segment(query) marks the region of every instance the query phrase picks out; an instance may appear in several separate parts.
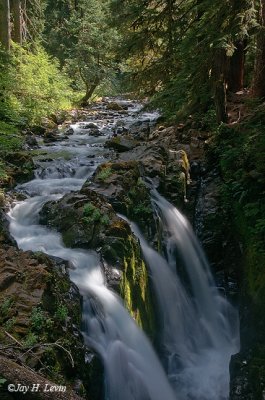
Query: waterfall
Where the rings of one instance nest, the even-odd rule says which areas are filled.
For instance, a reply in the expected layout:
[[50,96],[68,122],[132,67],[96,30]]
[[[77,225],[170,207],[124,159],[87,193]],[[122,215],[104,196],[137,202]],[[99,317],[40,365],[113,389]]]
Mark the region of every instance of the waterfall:
[[71,249],[65,247],[62,242],[61,235],[42,226],[37,224],[37,216],[42,206],[47,200],[47,196],[36,196],[19,203],[9,212],[10,224],[10,231],[21,249],[25,250],[42,251],[49,255],[56,256],[68,261],[71,265],[70,274],[71,279],[78,287],[85,300],[83,317],[85,329],[84,334],[87,344],[97,351],[103,360],[106,374],[108,400],[160,400],[164,397],[168,400],[176,400],[165,373],[148,339],[127,312],[118,296],[104,286],[104,278],[99,257],[96,253],[83,250]]
[[[149,268],[157,301],[161,335],[161,347],[166,373],[145,333],[139,328],[126,310],[120,298],[105,286],[105,280],[99,255],[92,251],[65,248],[59,233],[39,224],[39,212],[47,201],[59,199],[66,193],[79,190],[100,163],[104,161],[105,150],[102,146],[107,136],[95,138],[83,132],[80,123],[73,127],[74,133],[70,138],[42,148],[51,154],[57,154],[52,160],[46,154],[36,162],[38,167],[35,173],[35,179],[25,184],[20,185],[18,189],[29,196],[26,200],[20,201],[9,211],[10,231],[22,250],[41,251],[68,261],[70,278],[79,288],[84,300],[83,315],[83,333],[86,343],[99,354],[104,364],[106,388],[106,400],[221,400],[228,399],[229,375],[228,367],[231,354],[238,352],[238,326],[237,313],[225,298],[221,296],[217,290],[206,259],[189,224],[180,212],[152,189],[152,201],[162,223],[166,252],[163,256],[150,247],[135,224],[131,224],[133,232],[139,238],[144,256]],[[187,278],[184,283],[176,261],[176,253],[181,258]],[[133,114],[123,118],[130,124],[136,119]],[[102,125],[100,129],[115,129],[115,124],[111,123],[107,126]],[[61,152],[67,153],[67,160],[62,160]]]
[[[166,243],[166,251],[165,258],[150,247],[135,224],[131,224],[132,230],[139,239],[145,260],[148,264],[159,308],[161,337],[168,376],[178,395],[178,399],[220,400],[228,398],[229,390],[229,363],[231,355],[239,351],[239,326],[237,312],[223,296],[218,292],[207,261],[198,241],[188,221],[176,208],[154,190],[152,190],[153,204],[161,219]],[[179,255],[188,277],[188,284],[182,280],[178,273],[178,266],[176,266],[176,251]]]
[[[75,133],[66,141],[57,142],[48,148],[50,152],[59,152],[63,149],[71,153],[75,161],[75,167],[73,172],[73,158],[67,164],[56,158],[52,161],[46,161],[40,165],[35,174],[35,179],[17,188],[29,196],[26,200],[17,202],[8,214],[10,222],[10,232],[22,250],[41,251],[49,255],[68,261],[70,278],[78,287],[84,299],[83,318],[83,333],[86,343],[99,354],[104,364],[106,387],[106,400],[177,400],[165,372],[149,340],[128,313],[119,297],[105,286],[105,280],[99,255],[95,252],[78,249],[65,248],[59,233],[39,224],[39,213],[44,204],[48,201],[58,199],[68,192],[80,190],[85,181],[93,172],[98,164],[103,161],[101,144],[106,138],[90,138],[90,145],[85,137],[86,148],[84,152],[84,135],[80,135],[77,128]],[[94,166],[90,168],[88,154],[99,154]]]

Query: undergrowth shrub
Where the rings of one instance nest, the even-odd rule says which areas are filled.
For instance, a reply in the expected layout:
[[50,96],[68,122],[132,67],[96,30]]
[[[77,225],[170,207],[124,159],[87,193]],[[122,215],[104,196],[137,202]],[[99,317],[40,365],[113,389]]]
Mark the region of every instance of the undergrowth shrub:
[[70,80],[59,68],[58,61],[50,57],[40,45],[36,47],[34,51],[30,51],[13,43],[11,52],[7,54],[2,50],[0,50],[0,118],[5,121],[20,125],[31,124],[38,123],[42,117],[55,112],[60,109],[66,109],[71,107],[71,101],[73,97],[73,93],[70,87]]

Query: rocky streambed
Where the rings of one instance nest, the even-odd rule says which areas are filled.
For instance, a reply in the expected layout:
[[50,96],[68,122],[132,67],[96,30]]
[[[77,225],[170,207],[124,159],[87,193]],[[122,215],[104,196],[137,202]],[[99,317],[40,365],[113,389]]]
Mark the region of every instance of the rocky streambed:
[[[234,295],[236,291],[235,268],[230,270],[219,264],[220,259],[215,250],[220,248],[220,242],[226,248],[224,231],[220,230],[220,224],[213,229],[212,220],[218,213],[218,178],[205,169],[205,149],[210,135],[197,128],[193,120],[188,120],[186,126],[165,127],[156,123],[159,114],[142,111],[140,103],[118,99],[108,99],[91,108],[73,115],[74,123],[66,121],[57,129],[50,129],[41,136],[29,137],[28,144],[34,156],[35,172],[34,179],[16,188],[16,196],[20,195],[21,200],[14,202],[9,213],[10,231],[21,250],[17,249],[6,228],[2,228],[1,245],[1,267],[2,333],[3,353],[6,365],[10,358],[24,368],[33,368],[35,372],[58,382],[64,381],[69,387],[69,398],[76,395],[71,390],[93,399],[103,399],[104,385],[101,362],[91,348],[97,348],[92,338],[86,339],[86,325],[94,321],[95,312],[84,289],[84,279],[93,281],[92,293],[101,284],[114,291],[123,298],[125,306],[134,320],[148,335],[153,342],[157,342],[157,326],[156,303],[139,243],[122,214],[137,223],[148,240],[159,250],[164,246],[159,218],[153,211],[147,179],[152,179],[152,184],[173,203],[184,210],[197,227],[203,242],[216,257],[211,260],[219,274],[218,285],[225,295]],[[117,301],[109,293],[102,291],[102,302]],[[4,376],[4,367],[1,373],[7,381],[4,386],[13,379],[19,380],[21,376]],[[79,275],[78,270],[83,270],[91,265],[89,276]],[[99,329],[97,342],[104,347]]]

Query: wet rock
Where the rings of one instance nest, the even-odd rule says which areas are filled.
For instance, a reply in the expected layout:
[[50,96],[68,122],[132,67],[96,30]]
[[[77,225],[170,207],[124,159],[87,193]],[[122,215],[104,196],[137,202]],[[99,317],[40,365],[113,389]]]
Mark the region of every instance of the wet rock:
[[113,209],[105,197],[97,193],[87,186],[82,189],[81,193],[71,193],[66,195],[61,199],[55,202],[46,203],[40,215],[41,221],[49,226],[54,227],[61,232],[65,244],[70,247],[86,248],[97,250],[101,255],[104,261],[104,267],[108,284],[120,294],[124,299],[129,310],[138,323],[145,328],[147,332],[151,333],[153,329],[154,318],[152,312],[151,298],[146,267],[141,257],[141,250],[138,242],[132,234],[131,230],[127,222],[117,216]]
[[101,136],[102,133],[101,132],[98,128],[96,129],[90,129],[89,135],[92,136],[97,137]]
[[151,122],[148,120],[144,121],[138,121],[130,125],[129,132],[132,135],[137,139],[147,140],[150,134],[151,130]]
[[47,131],[48,130],[54,130],[58,129],[57,123],[55,123],[52,119],[46,118],[42,118],[41,123],[41,125],[45,127]]
[[193,161],[190,166],[191,179],[195,179],[199,178],[202,174],[202,172],[201,163],[196,161]]
[[[14,357],[11,359],[6,355],[3,356],[3,351],[0,357],[0,374],[4,381],[5,382],[1,382],[0,393],[1,400],[17,400],[25,397],[29,400],[46,400],[54,398],[54,392],[47,392],[47,388],[52,389],[66,382],[58,381],[56,382],[45,377],[43,373],[36,372],[26,366],[19,360]],[[56,399],[61,400],[83,400],[75,392],[68,387],[66,391],[56,391]],[[11,393],[8,389],[9,384],[15,385],[16,389],[20,384],[25,387],[32,388],[36,381],[39,385],[39,392],[35,392],[30,390],[26,393]]]
[[27,134],[26,136],[25,143],[31,148],[37,148],[39,147],[35,135],[31,134]]
[[8,163],[9,163],[8,174],[10,178],[10,182],[11,184],[10,186],[16,183],[22,183],[33,178],[34,174],[33,169],[34,171],[34,164],[30,153],[26,151],[18,151],[20,152],[12,153],[8,154],[5,158]]
[[139,224],[148,235],[148,229],[152,229],[153,222],[152,218],[153,214],[148,190],[141,177],[144,172],[143,166],[140,162],[134,161],[116,161],[118,162],[107,163],[103,164],[97,168],[92,180],[86,182],[80,192],[85,194],[87,190],[93,190],[101,195],[110,203],[116,211],[126,215],[131,219],[139,223]]
[[107,103],[106,107],[108,110],[119,111],[124,111],[124,107],[120,104],[119,104],[116,102],[111,102]]
[[138,146],[129,152],[125,152],[119,155],[119,159],[127,162],[132,161],[139,161],[144,168],[144,172],[146,176],[153,178],[155,177],[159,177],[163,179],[165,171],[165,167],[167,158],[167,152],[163,145],[154,144],[154,145],[147,144],[145,145]]
[[51,143],[59,140],[58,134],[60,133],[58,129],[53,129],[55,130],[50,130],[45,132],[44,137],[44,139],[43,139],[45,143]]
[[33,125],[35,126],[31,127],[31,132],[36,135],[43,136],[46,131],[46,127],[45,127],[41,125]]
[[87,129],[98,130],[98,125],[92,122],[84,124],[84,126],[82,126],[82,129]]
[[65,135],[68,135],[69,136],[74,134],[74,129],[71,127],[70,126],[67,130],[66,128]]
[[57,114],[52,114],[51,117],[52,121],[57,125],[61,125],[68,119],[73,117],[74,115],[74,110],[71,112],[64,110],[62,110],[56,113]]
[[135,140],[133,139],[129,136],[117,136],[110,139],[110,140],[106,142],[105,147],[114,149],[115,150],[118,152],[123,152],[131,150],[137,146],[138,146],[139,143]]
[[73,247],[96,248],[102,244],[109,230],[119,220],[116,216],[111,206],[107,203],[99,195],[87,189],[86,194],[67,194],[62,199],[57,202],[48,202],[43,208],[40,215],[40,222],[56,228],[62,233],[64,242],[67,246]]
[[260,354],[254,355],[253,353],[245,354],[243,352],[232,356],[230,364],[230,400],[263,400],[265,395],[265,368],[264,349]]

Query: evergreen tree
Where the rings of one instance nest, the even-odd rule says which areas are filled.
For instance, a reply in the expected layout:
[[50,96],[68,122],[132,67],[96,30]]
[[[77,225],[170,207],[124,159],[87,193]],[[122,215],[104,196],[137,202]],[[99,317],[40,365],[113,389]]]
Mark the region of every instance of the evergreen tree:
[[226,89],[234,91],[241,90],[243,86],[244,54],[246,43],[249,33],[255,25],[255,12],[252,0],[225,0],[218,3],[207,0],[169,0],[155,1],[147,0],[143,2],[139,0],[132,1],[112,0],[112,8],[117,27],[122,20],[121,28],[125,37],[122,48],[122,53],[127,55],[133,78],[138,77],[141,87],[145,93],[157,93],[155,97],[156,105],[161,105],[172,115],[183,108],[206,110],[210,105],[214,96],[218,122],[226,120]]
[[59,59],[61,66],[65,65],[65,61],[69,54],[69,49],[76,45],[75,29],[78,32],[79,26],[73,26],[71,19],[73,16],[74,11],[78,13],[78,2],[76,1],[74,2],[70,0],[60,0],[55,2],[52,0],[46,0],[45,17],[44,36],[45,46],[47,51],[55,57]]
[[10,23],[10,4],[9,0],[0,0],[0,41],[5,49],[8,50],[10,49],[10,36],[11,32]]
[[117,67],[115,60],[115,49],[118,38],[116,30],[109,26],[109,1],[83,0],[73,2],[69,1],[61,1],[57,3],[55,8],[51,2],[47,5],[46,15],[53,16],[53,18],[49,18],[52,22],[51,24],[47,23],[46,29],[47,41],[48,42],[47,49],[60,59],[61,66],[64,66],[74,81],[76,86],[81,81],[85,87],[85,95],[82,100],[83,104],[88,101],[100,83],[110,75]]
[[176,68],[175,50],[178,42],[181,26],[176,24],[180,12],[180,8],[177,0],[149,0],[143,1],[137,0],[131,1],[111,0],[111,6],[114,24],[118,27],[122,34],[123,39],[119,51],[121,59],[127,58],[128,68],[132,70],[132,81],[138,85],[138,89],[142,89],[145,93],[152,94],[168,81]]
[[[21,44],[22,44],[23,36],[23,15],[25,11],[23,12],[21,0],[11,0],[11,9],[13,12],[13,17],[14,33],[13,38],[16,43]],[[26,7],[25,2],[23,2],[23,6]]]
[[255,70],[253,86],[253,93],[255,97],[265,98],[265,78],[264,80],[265,74],[265,32],[264,34],[265,26],[265,0],[260,0],[259,17],[260,27],[260,31],[258,35],[257,42],[257,50]]

